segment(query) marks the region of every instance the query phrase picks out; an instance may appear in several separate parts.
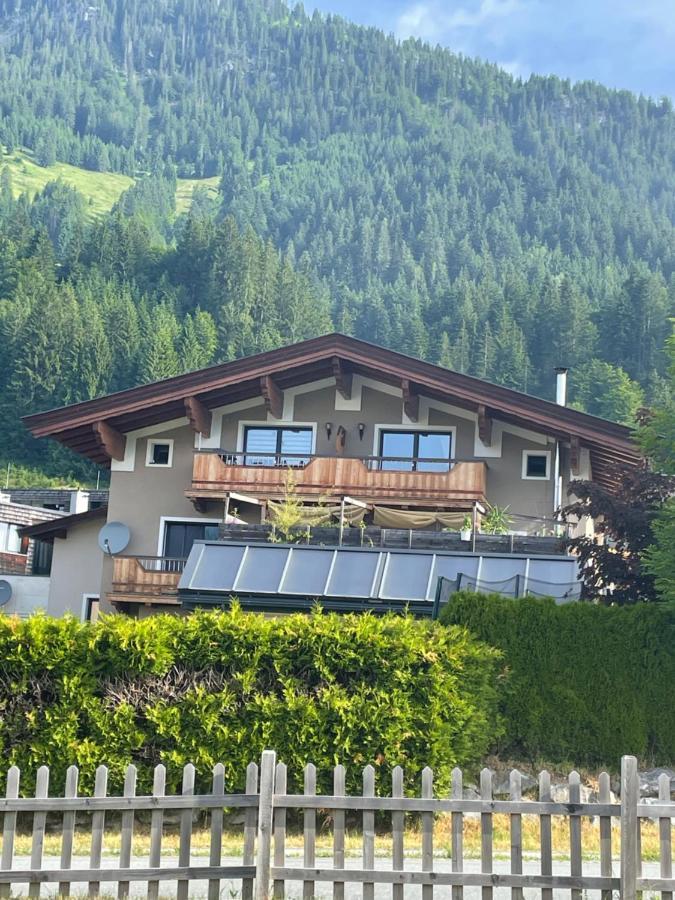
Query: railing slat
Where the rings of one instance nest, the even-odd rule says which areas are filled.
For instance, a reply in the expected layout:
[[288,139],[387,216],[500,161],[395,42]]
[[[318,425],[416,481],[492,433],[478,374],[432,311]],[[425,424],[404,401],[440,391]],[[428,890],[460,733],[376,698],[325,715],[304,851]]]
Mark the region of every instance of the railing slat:
[[[599,822],[600,844],[600,857],[601,875],[611,877],[612,873],[612,826],[611,817],[603,816],[599,816]],[[602,772],[599,777],[599,793],[598,798],[601,803],[609,803],[611,798],[610,785],[610,775],[606,772]],[[612,891],[602,891],[601,900],[612,900]]]
[[[422,870],[426,872],[433,872],[433,841],[434,817],[433,813],[422,813]],[[433,773],[430,767],[426,767],[422,773],[422,788],[421,793],[423,798],[431,799],[433,796]],[[434,894],[434,890],[433,885],[424,885],[422,889],[422,900],[433,900]]]
[[[8,871],[12,869],[13,863],[14,846],[17,812],[5,812],[3,823],[3,832],[2,853],[0,859],[0,866],[3,871]],[[7,776],[6,797],[12,799],[18,797],[20,780],[20,770],[15,765],[9,769]],[[0,887],[0,898],[8,898],[11,893],[11,883],[2,883]]]
[[[345,865],[345,810],[334,810],[333,817],[334,836],[333,841],[333,864],[336,869],[344,869]],[[334,770],[334,785],[333,790],[336,797],[344,796],[345,792],[346,775],[344,766],[338,764]],[[333,886],[333,900],[344,900],[344,883],[336,881]]]
[[[364,810],[362,818],[363,838],[363,870],[374,870],[375,866],[374,849],[374,810]],[[363,775],[363,797],[375,797],[375,772],[371,764],[364,768]],[[374,900],[374,881],[363,881],[363,900]]]
[[[315,864],[316,813],[314,808],[304,809],[303,816],[304,848],[304,868],[312,868]],[[304,775],[304,793],[309,796],[316,793],[316,770],[314,764],[306,764]],[[303,884],[303,900],[313,900],[315,889],[315,881],[305,880]]]
[[[463,869],[463,812],[451,812],[451,845],[452,873],[461,873]],[[453,800],[461,801],[463,796],[463,777],[460,768],[454,768],[452,772],[452,786],[451,795]],[[463,900],[463,887],[459,885],[452,885],[452,900]]]
[[[672,879],[672,853],[671,832],[672,826],[670,817],[660,817],[659,822],[660,866],[660,877],[666,879]],[[671,800],[671,787],[670,774],[665,772],[659,776],[658,787],[659,800],[661,804],[669,804]],[[664,890],[661,895],[662,900],[672,900],[673,892]],[[675,815],[675,803],[672,810]]]
[[[274,867],[285,867],[286,814],[286,807],[279,807],[275,805],[274,812]],[[281,795],[287,791],[287,766],[283,763],[278,763],[276,769],[275,788]],[[273,895],[276,900],[282,900],[285,896],[285,881],[281,879],[276,879],[273,885]]]
[[[245,812],[244,829],[243,865],[253,865],[255,861],[255,842],[257,823],[257,813],[255,808],[250,808]],[[246,777],[246,793],[258,793],[258,766],[254,761],[247,766]],[[251,878],[242,880],[242,900],[250,900],[253,896],[254,882]]]
[[[183,867],[189,867],[190,863],[192,834],[192,824],[193,808],[188,808],[181,813],[178,864]],[[195,767],[189,762],[183,769],[182,796],[194,796]],[[189,889],[189,881],[185,879],[179,879],[176,894],[177,900],[187,900]]]
[[[149,864],[150,868],[159,868],[161,863],[161,851],[164,810],[160,808],[152,811],[151,822]],[[155,766],[153,781],[153,797],[162,798],[165,793],[166,769],[162,764]],[[159,892],[159,880],[148,880],[148,900],[157,900]]]
[[[481,873],[491,873],[493,864],[493,818],[491,812],[481,813]],[[484,768],[480,774],[481,800],[488,801],[492,799],[493,787],[492,788],[493,776],[491,770]],[[493,890],[491,886],[482,886],[482,900],[493,900]]]
[[[210,850],[209,863],[211,867],[217,867],[221,865],[222,849],[222,840],[224,815],[222,807],[214,808],[211,813],[210,826]],[[225,790],[224,778],[225,770],[223,764],[219,763],[213,767],[213,779],[212,788],[214,796],[224,796]],[[220,878],[210,879],[208,885],[208,900],[218,900],[220,893]]]
[[[71,868],[76,815],[76,811],[65,811],[63,815],[61,856],[60,863],[61,868],[66,870]],[[71,798],[77,796],[78,778],[78,770],[76,766],[70,766],[66,772],[65,798]],[[58,885],[59,896],[66,897],[70,896],[70,882],[64,881]]]
[[[404,871],[404,836],[405,814],[401,812],[392,812],[392,863],[393,871]],[[399,766],[395,766],[392,772],[392,797],[403,797],[403,769]],[[392,900],[403,900],[403,884],[394,884],[392,888]]]
[[[520,814],[517,813],[510,816],[511,874],[521,874],[523,862],[522,843],[522,819]],[[514,801],[520,801],[522,797],[522,787],[520,774],[517,770],[513,770],[510,774],[510,798]],[[518,887],[514,887],[511,892],[512,900],[522,900],[523,896],[522,888]]]
[[[46,821],[46,812],[36,812],[33,817],[33,828],[30,864],[32,870],[36,871],[42,868],[43,847]],[[47,797],[49,784],[49,768],[41,765],[37,772],[35,798]],[[35,898],[40,896],[40,884],[30,884],[28,897]]]
[[[90,860],[90,869],[94,871],[101,868],[101,864],[105,819],[105,811],[95,811],[92,816],[92,826]],[[106,766],[99,766],[96,770],[95,777],[94,796],[99,797],[105,796],[107,792],[107,786],[108,770]],[[90,881],[88,891],[90,897],[98,897],[100,893],[100,881]]]

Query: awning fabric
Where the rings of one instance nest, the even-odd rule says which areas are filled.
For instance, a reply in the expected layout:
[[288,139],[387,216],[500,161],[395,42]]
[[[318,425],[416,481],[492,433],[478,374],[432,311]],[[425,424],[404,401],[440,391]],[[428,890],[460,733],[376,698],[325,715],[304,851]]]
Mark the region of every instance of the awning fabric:
[[[341,505],[303,505],[299,507],[300,518],[297,524],[315,526],[329,523],[333,520],[340,520]],[[363,508],[345,504],[344,511],[344,520],[346,524],[358,524],[363,518],[367,510]],[[269,499],[268,506],[270,514],[270,520],[274,523],[276,510],[281,508],[282,504]]]
[[384,528],[413,529],[430,527],[437,524],[447,527],[459,529],[464,520],[467,512],[458,511],[454,512],[420,511],[405,510],[374,506],[374,524]]

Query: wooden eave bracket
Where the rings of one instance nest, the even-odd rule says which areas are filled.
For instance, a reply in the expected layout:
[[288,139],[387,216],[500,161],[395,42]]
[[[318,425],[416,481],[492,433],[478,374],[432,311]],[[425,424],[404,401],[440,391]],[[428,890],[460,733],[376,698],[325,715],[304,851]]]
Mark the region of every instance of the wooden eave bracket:
[[212,412],[195,396],[188,396],[184,400],[186,415],[195,433],[200,434],[205,437],[210,437],[212,421]]
[[419,422],[419,395],[414,389],[411,383],[408,379],[402,379],[401,385],[403,400],[403,407],[405,414],[410,421]]
[[283,419],[283,392],[274,380],[270,375],[261,376],[261,391],[265,404],[266,411],[277,419]]
[[570,467],[572,474],[576,476],[579,475],[580,469],[580,441],[578,436],[571,436],[570,441]]
[[352,394],[353,375],[345,369],[343,362],[337,357],[332,357],[332,364],[333,372],[336,382],[336,388],[339,394],[346,400],[351,400]]
[[110,459],[120,461],[124,460],[126,445],[126,436],[120,432],[104,420],[94,422],[93,429],[97,444]]
[[478,427],[479,439],[484,446],[491,446],[492,442],[492,419],[488,414],[485,405],[481,404],[478,407]]

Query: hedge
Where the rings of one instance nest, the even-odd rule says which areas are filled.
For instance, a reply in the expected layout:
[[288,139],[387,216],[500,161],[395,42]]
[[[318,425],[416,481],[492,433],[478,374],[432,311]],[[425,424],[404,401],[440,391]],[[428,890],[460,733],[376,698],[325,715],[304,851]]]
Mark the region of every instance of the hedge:
[[268,619],[235,608],[227,612],[197,613],[189,617],[159,616],[138,620],[121,616],[107,617],[93,625],[38,615],[23,621],[0,617],[0,746],[5,768],[14,763],[23,769],[22,792],[33,790],[35,769],[43,763],[51,767],[51,790],[61,790],[68,765],[80,766],[82,790],[91,790],[96,765],[107,764],[111,789],[120,789],[125,767],[132,762],[139,767],[139,790],[150,789],[153,765],[165,763],[169,790],[179,788],[182,765],[194,762],[200,786],[209,786],[213,764],[224,762],[228,790],[243,790],[246,765],[266,748],[274,748],[289,767],[292,788],[299,788],[302,768],[310,760],[318,766],[319,791],[328,792],[335,763],[346,764],[349,789],[360,790],[361,768],[371,762],[379,768],[379,790],[389,790],[391,766],[404,765],[411,785],[425,765],[433,766],[440,789],[448,784],[452,767],[478,761],[498,735],[495,680],[499,654],[472,638],[465,629],[394,616],[310,614]]
[[462,592],[453,597],[440,618],[446,624],[466,626],[481,640],[503,651],[503,670],[500,685],[499,706],[506,728],[498,749],[502,754],[564,763],[617,766],[620,756],[627,753],[659,763],[671,764],[675,756],[675,605],[641,604],[614,608],[578,602],[556,607],[553,600],[529,598],[519,600]]

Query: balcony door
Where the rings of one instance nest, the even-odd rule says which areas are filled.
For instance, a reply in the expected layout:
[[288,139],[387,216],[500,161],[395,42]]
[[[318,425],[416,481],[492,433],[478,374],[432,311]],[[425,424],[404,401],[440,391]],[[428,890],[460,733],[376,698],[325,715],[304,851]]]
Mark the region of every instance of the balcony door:
[[186,559],[188,556],[194,542],[200,540],[217,540],[219,525],[212,523],[170,521],[165,523],[163,556],[175,559]]
[[306,465],[312,453],[313,445],[313,429],[305,427],[301,428],[265,426],[246,426],[244,434],[244,465],[277,466],[285,467]]
[[396,471],[447,472],[451,469],[452,447],[452,432],[438,432],[383,430],[380,434],[380,470]]

